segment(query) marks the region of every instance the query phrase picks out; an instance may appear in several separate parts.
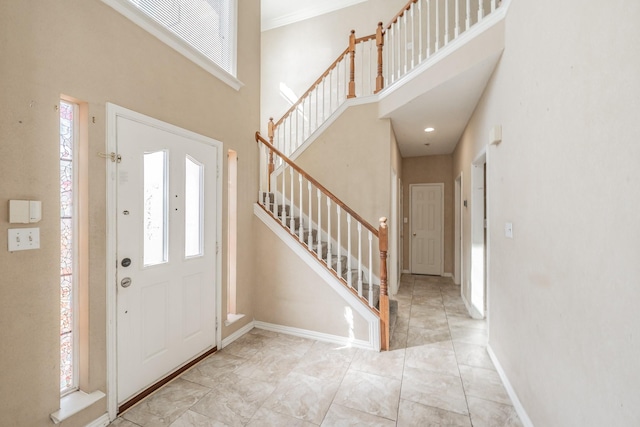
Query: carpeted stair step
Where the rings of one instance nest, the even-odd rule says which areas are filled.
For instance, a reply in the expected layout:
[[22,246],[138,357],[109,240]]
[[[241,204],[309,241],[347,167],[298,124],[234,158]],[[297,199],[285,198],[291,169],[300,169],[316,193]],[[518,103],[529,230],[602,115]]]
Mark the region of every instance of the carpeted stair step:
[[[340,256],[341,261],[341,265],[343,278],[347,273],[347,266],[346,264],[347,260],[347,256],[343,255]],[[338,259],[337,255],[332,255],[331,263],[331,267],[334,271],[338,272]]]
[[273,204],[275,200],[275,196],[274,193],[263,192],[262,195],[262,203],[266,205],[267,204]]

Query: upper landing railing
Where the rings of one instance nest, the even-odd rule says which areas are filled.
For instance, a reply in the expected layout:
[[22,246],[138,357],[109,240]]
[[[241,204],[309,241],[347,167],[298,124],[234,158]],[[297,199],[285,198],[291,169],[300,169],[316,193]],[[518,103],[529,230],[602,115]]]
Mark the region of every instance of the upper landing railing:
[[376,94],[384,88],[392,85],[462,34],[500,8],[501,0],[411,0],[385,25],[379,22],[375,34],[357,38],[353,29],[350,34],[348,46],[328,68],[278,121],[270,120],[268,126],[268,135],[271,143],[286,155],[290,155],[299,147],[348,99]]

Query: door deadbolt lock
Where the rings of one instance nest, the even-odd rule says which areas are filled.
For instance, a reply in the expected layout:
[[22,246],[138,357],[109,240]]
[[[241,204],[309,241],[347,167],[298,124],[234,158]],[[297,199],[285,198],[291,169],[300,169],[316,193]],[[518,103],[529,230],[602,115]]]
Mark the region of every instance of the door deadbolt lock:
[[129,277],[126,277],[121,280],[121,286],[124,288],[126,288],[130,286],[132,281]]
[[131,264],[131,259],[129,258],[124,258],[121,262],[122,267],[129,267]]

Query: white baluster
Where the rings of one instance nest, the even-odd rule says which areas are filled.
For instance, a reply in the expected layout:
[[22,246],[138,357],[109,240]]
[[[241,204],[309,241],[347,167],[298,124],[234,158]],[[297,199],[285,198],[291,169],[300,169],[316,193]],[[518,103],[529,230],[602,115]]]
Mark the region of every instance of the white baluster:
[[429,58],[431,54],[431,4],[430,0],[426,0],[426,4],[427,10],[426,16],[427,36],[427,41],[426,58]]
[[435,38],[435,43],[434,52],[438,52],[440,45],[440,27],[439,6],[439,1],[437,0],[435,2],[435,33],[436,31]]
[[358,260],[357,264],[358,272],[358,294],[361,298],[363,294],[362,286],[363,288],[362,277],[362,225],[359,221],[357,226],[358,236]]
[[471,0],[466,0],[466,30],[470,30],[469,29],[471,25]]
[[415,65],[415,51],[416,45],[415,47],[416,42],[415,31],[415,16],[414,12],[415,8],[415,4],[412,4],[410,9],[411,19],[410,17],[411,25],[411,42],[410,40],[411,46],[411,69],[413,69]]
[[308,208],[309,206],[308,215],[308,220],[309,225],[308,227],[307,246],[310,250],[314,250],[312,248],[313,239],[312,234],[313,229],[312,224],[312,191],[311,182],[308,182],[308,187],[307,185],[308,193]]
[[317,200],[318,212],[317,235],[317,255],[319,259],[322,259],[322,239],[321,218],[322,218],[321,211],[322,211],[321,206],[321,193],[319,189],[317,189]]
[[352,240],[351,233],[351,216],[348,212],[346,217],[347,225],[348,238],[347,257],[347,282],[349,287],[352,288],[352,275],[351,271],[352,253],[351,238]]
[[402,59],[403,49],[406,53],[406,48],[402,44],[403,40],[402,39],[402,20],[400,17],[397,22],[397,42],[396,51],[398,56],[397,79],[399,79],[403,75],[402,72],[404,65]]
[[395,39],[395,24],[392,24],[386,33],[388,34],[387,47],[384,51],[388,51],[389,60],[387,62],[389,63],[389,67],[387,75],[392,84],[395,80],[395,55],[394,51]]
[[479,22],[483,19],[484,15],[484,2],[483,0],[479,0],[478,17],[478,18],[477,22]]
[[422,5],[424,0],[419,0],[417,4],[418,4],[418,42],[419,46],[418,63],[421,63],[423,58],[423,48],[422,44],[423,38],[423,9]]
[[332,268],[331,259],[332,246],[331,233],[331,199],[327,196],[327,223],[328,221],[327,230],[327,257],[326,261],[328,268]]
[[290,205],[289,214],[289,222],[288,224],[289,228],[295,232],[295,222],[293,221],[294,217],[294,209],[293,211],[294,203],[294,189],[293,168],[291,167],[289,168],[290,174],[290,202],[289,207]]
[[265,148],[267,147],[260,143],[260,148],[259,152],[260,156],[259,173],[259,194],[258,198],[259,202],[264,207],[265,203],[263,192],[263,182],[266,171],[265,165],[267,161],[265,155]]
[[298,210],[300,220],[299,227],[298,231],[299,241],[303,242],[303,207],[303,203],[302,176],[301,174],[298,174],[299,182],[299,210]]
[[406,74],[408,70],[408,51],[407,47],[408,41],[408,32],[407,17],[408,13],[405,9],[405,11],[401,19],[403,20],[404,38],[404,44],[402,47],[401,54],[403,51],[404,55],[404,74]]
[[497,4],[499,0],[491,0],[491,13],[495,12],[496,8],[497,8]]
[[342,273],[341,252],[341,209],[339,205],[337,205],[337,271],[338,277],[342,277]]
[[280,203],[281,209],[281,220],[282,224],[286,226],[285,222],[286,212],[286,175],[285,173],[287,165],[286,163],[283,163],[281,176],[282,182],[282,186],[281,205]]
[[445,0],[445,30],[444,45],[448,44],[449,40],[449,0]]
[[368,294],[369,300],[369,305],[373,307],[373,267],[372,244],[372,233],[370,230],[368,234],[369,246],[369,267],[368,282],[369,296]]
[[459,6],[460,0],[455,0],[455,37],[457,38],[460,33],[460,13]]

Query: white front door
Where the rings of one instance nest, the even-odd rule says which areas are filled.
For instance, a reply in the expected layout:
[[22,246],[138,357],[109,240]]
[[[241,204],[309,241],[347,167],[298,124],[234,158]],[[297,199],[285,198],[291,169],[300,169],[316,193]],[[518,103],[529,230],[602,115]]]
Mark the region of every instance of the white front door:
[[117,397],[119,405],[216,344],[216,280],[217,190],[218,147],[207,142],[205,138],[143,116],[125,117],[119,115],[116,119],[117,151],[122,160],[117,166],[117,207],[116,215],[117,237]]
[[411,273],[416,274],[442,275],[443,253],[443,184],[416,184],[411,186],[411,261]]

